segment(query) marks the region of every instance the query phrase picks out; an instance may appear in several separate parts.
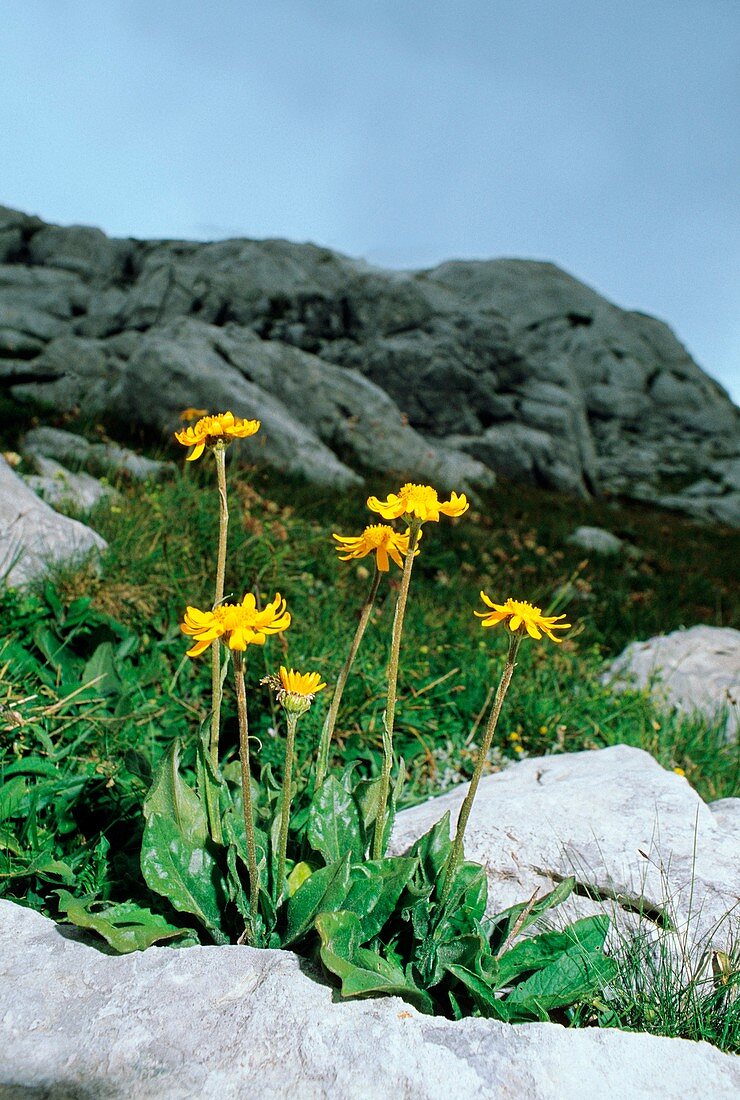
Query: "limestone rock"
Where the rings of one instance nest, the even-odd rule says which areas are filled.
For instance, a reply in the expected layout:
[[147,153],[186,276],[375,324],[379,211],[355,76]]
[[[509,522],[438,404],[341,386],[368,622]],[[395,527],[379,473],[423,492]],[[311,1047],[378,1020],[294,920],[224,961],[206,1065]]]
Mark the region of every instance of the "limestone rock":
[[589,526],[579,526],[566,540],[569,544],[574,545],[588,552],[606,556],[612,556],[620,553],[624,545],[622,540],[605,529]]
[[80,512],[90,511],[102,500],[114,496],[115,492],[111,487],[85,473],[73,473],[54,460],[37,453],[32,461],[38,473],[24,477],[27,485],[38,495],[53,507],[69,507]]
[[291,953],[238,947],[152,948],[143,953],[112,958],[69,938],[44,916],[0,900],[0,1085],[5,1095],[183,1100],[232,1100],[246,1096],[259,1100],[287,1097],[377,1100],[400,1096],[431,1100],[460,1096],[481,1100],[493,1097],[525,1097],[529,1100],[644,1100],[677,1100],[685,1096],[711,1096],[713,1100],[734,1100],[740,1085],[740,1061],[705,1044],[610,1030],[568,1030],[556,1024],[507,1025],[494,1020],[470,1019],[457,1022],[423,1015],[395,997],[337,1003],[330,987],[315,979]]
[[603,679],[617,688],[621,686],[651,687],[655,698],[671,708],[676,708],[687,713],[696,713],[714,722],[726,710],[728,735],[735,736],[740,725],[740,630],[699,625],[630,644],[610,666]]
[[0,457],[0,582],[19,589],[44,574],[51,563],[64,563],[73,562],[106,548],[106,542],[95,532],[83,524],[59,514],[37,496],[11,468],[4,459]]
[[[0,207],[0,382],[17,396],[108,415],[161,422],[177,404],[240,411],[263,418],[266,428],[255,457],[324,485],[353,485],[365,470],[439,482],[446,488],[485,486],[495,475],[582,495],[609,491],[682,511],[698,519],[740,525],[740,416],[725,392],[700,369],[667,326],[646,315],[622,310],[552,264],[517,260],[463,261],[415,272],[384,271],[317,246],[276,240],[197,242],[111,240],[94,228],[54,226]],[[197,368],[200,348],[206,349],[202,376]]]
[[91,443],[83,437],[67,431],[46,427],[31,429],[23,438],[21,445],[23,454],[34,462],[38,456],[55,460],[75,469],[84,468],[99,477],[120,478],[132,481],[160,480],[173,472],[172,464],[149,459],[114,443]]
[[[601,750],[528,759],[482,780],[465,835],[466,856],[485,865],[489,881],[489,912],[498,912],[539,892],[544,894],[563,878],[574,874],[578,883],[577,893],[561,907],[559,921],[606,910],[617,929],[612,944],[639,925],[641,931],[652,934],[663,911],[676,929],[674,944],[689,945],[696,960],[709,945],[724,949],[740,935],[740,868],[737,857],[740,840],[740,820],[731,818],[730,811],[714,815],[684,778],[663,769],[648,753],[622,745]],[[398,815],[391,845],[393,853],[402,853],[450,809],[453,827],[468,785],[464,785]]]

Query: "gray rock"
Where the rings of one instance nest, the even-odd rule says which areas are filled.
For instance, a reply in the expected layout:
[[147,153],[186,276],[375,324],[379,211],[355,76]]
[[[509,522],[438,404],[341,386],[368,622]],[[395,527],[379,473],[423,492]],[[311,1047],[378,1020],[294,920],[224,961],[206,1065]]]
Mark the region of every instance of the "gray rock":
[[740,630],[700,625],[630,644],[605,672],[603,680],[616,688],[625,687],[650,688],[656,700],[667,706],[689,714],[696,713],[713,723],[726,712],[728,736],[736,736],[740,722]]
[[525,1097],[529,1100],[592,1100],[595,1095],[617,1100],[674,1100],[693,1095],[732,1100],[740,1087],[740,1061],[705,1044],[610,1030],[568,1030],[556,1024],[507,1025],[494,1020],[470,1019],[457,1022],[425,1016],[395,997],[337,1003],[329,987],[314,979],[291,953],[237,947],[151,948],[142,954],[111,958],[65,936],[47,917],[0,900],[0,1080],[5,1095],[183,1100],[188,1097],[267,1100],[284,1097],[378,1100],[399,1096],[420,1099]]
[[[214,410],[244,406],[265,422],[265,433],[250,451],[257,458],[325,485],[352,485],[367,469],[412,479],[438,480],[443,487],[486,485],[494,474],[580,495],[607,492],[630,496],[704,520],[740,526],[740,419],[727,394],[700,369],[667,326],[649,316],[620,309],[552,264],[513,260],[452,262],[421,272],[383,271],[320,247],[275,240],[197,242],[112,240],[93,228],[52,226],[4,207],[0,216],[0,382],[19,397],[92,413],[159,421],[176,398]],[[203,346],[209,365],[199,379],[196,357]]]
[[608,556],[619,554],[623,547],[623,541],[609,531],[597,527],[585,526],[579,526],[566,540],[569,544],[574,545],[588,552]]
[[102,500],[116,495],[112,487],[85,473],[73,473],[54,460],[37,453],[32,460],[38,474],[25,476],[26,484],[38,495],[54,508],[67,507],[80,512],[90,511]]
[[73,469],[86,469],[96,476],[135,481],[159,480],[172,474],[174,468],[172,464],[149,459],[114,443],[91,443],[83,437],[67,431],[46,427],[41,427],[30,430],[20,442],[23,455],[33,461],[39,456],[53,459]]
[[0,456],[0,582],[14,588],[21,588],[45,574],[50,565],[73,563],[105,549],[107,544],[98,534],[83,524],[59,514],[37,496]]
[[[489,883],[489,912],[495,913],[532,896],[533,892],[545,893],[564,877],[575,875],[579,891],[560,908],[557,922],[606,910],[614,925],[611,943],[615,946],[636,928],[652,937],[656,934],[659,912],[666,913],[675,929],[666,942],[681,956],[687,948],[697,963],[708,947],[727,949],[740,936],[740,865],[737,859],[740,823],[728,814],[714,815],[684,778],[661,768],[649,753],[622,745],[601,750],[528,759],[482,780],[466,832],[466,856],[485,865]],[[449,809],[454,825],[468,785],[464,785],[398,815],[391,845],[393,853],[402,853]]]

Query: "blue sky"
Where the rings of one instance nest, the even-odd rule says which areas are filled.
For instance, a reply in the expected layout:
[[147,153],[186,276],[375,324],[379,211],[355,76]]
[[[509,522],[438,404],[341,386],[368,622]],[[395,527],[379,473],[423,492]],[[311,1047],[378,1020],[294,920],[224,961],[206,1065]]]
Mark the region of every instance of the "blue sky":
[[115,235],[153,237],[275,236],[316,241],[386,267],[421,267],[454,257],[516,256],[552,260],[625,307],[651,312],[669,322],[703,367],[740,397],[740,4],[735,0],[267,0],[24,0],[3,5],[0,26],[0,201],[61,223],[95,224]]

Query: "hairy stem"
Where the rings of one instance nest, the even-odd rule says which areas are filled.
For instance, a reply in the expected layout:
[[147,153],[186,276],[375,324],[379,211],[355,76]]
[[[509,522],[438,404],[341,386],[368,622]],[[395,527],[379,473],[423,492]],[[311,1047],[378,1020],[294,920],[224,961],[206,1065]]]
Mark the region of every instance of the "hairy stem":
[[298,719],[298,715],[286,712],[287,731],[281,811],[278,851],[278,856],[276,886],[276,894],[278,902],[283,895],[285,875],[286,858],[291,802],[292,772],[296,729]]
[[323,725],[318,751],[315,778],[315,789],[318,790],[324,780],[328,767],[330,748],[343,693],[353,664],[366,629],[379,586],[381,574],[376,564],[370,590],[361,610],[359,619],[349,652],[337,680],[329,710]]
[[498,686],[476,762],[474,773],[457,821],[456,833],[448,859],[439,907],[443,906],[449,896],[456,871],[462,856],[464,835],[485,763],[489,752],[503,703],[511,681],[522,636],[522,626],[515,632],[510,635],[508,652],[504,669]]
[[260,883],[256,852],[254,813],[251,790],[251,775],[249,755],[249,738],[246,693],[244,677],[244,657],[240,652],[234,651],[233,658],[238,717],[243,807],[246,838],[250,887],[250,914],[251,920],[250,939],[254,938],[256,931],[256,920],[258,912]]
[[409,543],[408,552],[405,559],[400,589],[396,604],[388,669],[388,683],[386,707],[384,717],[383,746],[384,752],[378,810],[375,825],[373,848],[373,859],[381,859],[383,854],[386,809],[388,799],[393,758],[393,737],[399,660],[404,618],[416,548],[421,524],[415,520],[410,525]]
[[[225,445],[219,442],[213,449],[216,463],[219,499],[219,533],[214,604],[214,610],[223,601],[228,527],[228,509],[225,460]],[[218,756],[220,729],[222,693],[220,659],[220,647],[214,644],[211,648],[212,666],[211,670],[212,688],[211,732],[210,741],[210,757],[214,769],[218,767]]]

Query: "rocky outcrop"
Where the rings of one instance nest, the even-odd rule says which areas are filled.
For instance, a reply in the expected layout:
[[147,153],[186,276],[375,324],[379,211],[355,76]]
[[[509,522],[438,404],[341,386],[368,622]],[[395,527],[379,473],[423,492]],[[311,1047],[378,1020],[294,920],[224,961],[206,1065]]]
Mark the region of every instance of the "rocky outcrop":
[[421,273],[378,270],[323,248],[272,240],[207,242],[110,240],[97,230],[82,227],[60,228],[0,207],[0,381],[19,397],[32,396],[66,410],[78,406],[170,430],[183,406],[222,408],[263,419],[265,430],[254,456],[323,484],[350,485],[367,469],[436,480],[443,488],[490,484],[493,473],[581,494],[609,491],[661,503],[699,517],[740,524],[738,413],[721,387],[702,372],[666,325],[645,315],[620,309],[551,264],[514,260],[447,263]]
[[[621,745],[601,750],[528,759],[482,780],[464,838],[466,857],[485,865],[489,882],[489,910],[492,914],[554,887],[563,877],[576,876],[577,890],[552,919],[560,921],[606,911],[613,926],[612,949],[638,929],[650,941],[670,927],[663,947],[675,949],[677,958],[690,957],[694,966],[713,949],[730,950],[740,935],[740,867],[737,859],[740,831],[740,799],[722,799],[725,810],[715,816],[683,777],[665,770],[645,751]],[[393,853],[403,853],[449,809],[454,827],[467,784],[398,814],[392,842]]]
[[659,705],[697,716],[714,723],[725,715],[728,736],[737,736],[740,725],[740,632],[735,629],[698,625],[690,628],[631,643],[610,666],[602,679],[616,690],[624,687],[649,688]]
[[97,533],[78,521],[62,516],[37,496],[11,468],[4,458],[0,457],[0,583],[19,588],[44,575],[51,565],[73,563],[105,549],[107,544]]
[[510,1097],[531,1100],[674,1100],[689,1095],[731,1100],[740,1088],[740,1062],[706,1044],[596,1028],[572,1029],[549,1023],[510,1025],[493,1020],[429,1018],[396,997],[337,1003],[330,987],[315,979],[292,953],[239,947],[151,948],[144,953],[112,958],[67,937],[47,917],[0,900],[0,1091],[9,1097],[69,1097],[234,1100],[239,1097],[380,1100],[390,1097],[441,1100],[462,1095],[473,1100]]

